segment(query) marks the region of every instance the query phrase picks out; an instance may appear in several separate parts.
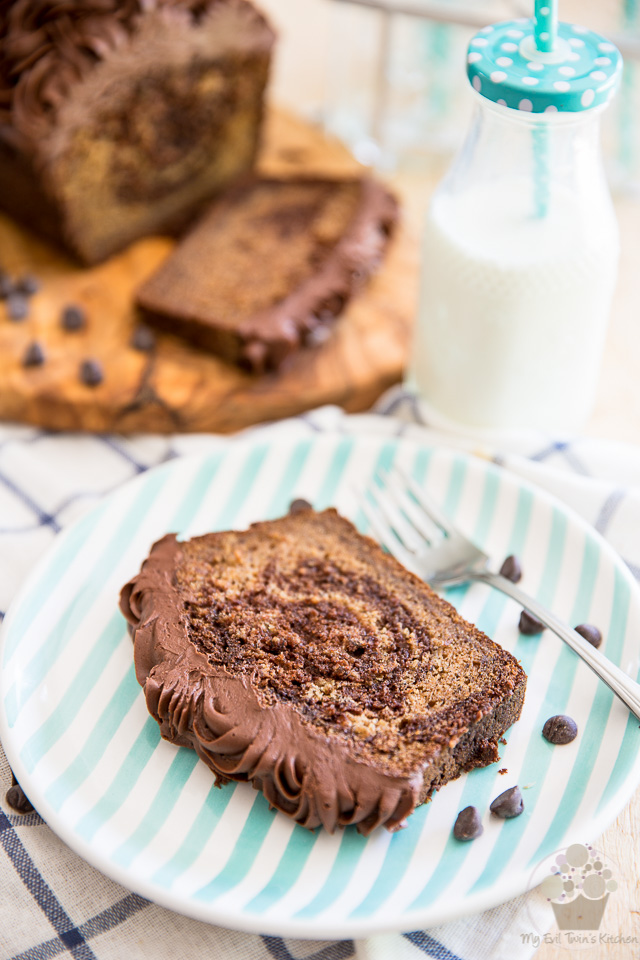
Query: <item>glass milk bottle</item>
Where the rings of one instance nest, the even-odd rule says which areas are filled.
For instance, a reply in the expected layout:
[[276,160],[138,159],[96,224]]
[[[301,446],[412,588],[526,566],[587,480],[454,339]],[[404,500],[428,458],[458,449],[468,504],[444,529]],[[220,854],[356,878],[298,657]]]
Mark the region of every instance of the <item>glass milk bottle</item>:
[[524,427],[575,432],[584,425],[593,405],[608,316],[616,281],[619,247],[617,226],[600,156],[599,117],[616,90],[622,64],[618,50],[602,37],[579,26],[555,22],[543,23],[549,6],[537,7],[538,18],[512,21],[484,28],[470,41],[467,72],[477,100],[471,129],[457,159],[432,198],[424,234],[421,298],[408,381],[432,410],[453,423],[496,428]]

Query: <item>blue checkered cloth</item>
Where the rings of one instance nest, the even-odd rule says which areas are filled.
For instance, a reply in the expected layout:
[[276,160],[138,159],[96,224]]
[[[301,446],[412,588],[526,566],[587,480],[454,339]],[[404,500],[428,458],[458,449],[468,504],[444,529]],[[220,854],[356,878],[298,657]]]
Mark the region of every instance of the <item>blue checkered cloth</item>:
[[[376,936],[363,941],[313,942],[243,934],[186,918],[154,904],[110,881],[78,857],[51,831],[37,813],[18,814],[4,799],[12,777],[0,746],[0,960],[46,960],[71,954],[77,960],[168,960],[210,957],[219,960],[326,960],[417,960],[426,956],[440,960],[523,960],[533,955],[534,946],[522,942],[521,932],[532,927],[521,897],[485,913],[424,931]],[[5,611],[17,590],[60,529],[90,509],[97,500],[128,479],[175,456],[209,450],[215,439],[205,436],[142,437],[88,436],[51,433],[24,427],[0,427],[0,611]],[[334,431],[410,436],[423,441],[447,443],[488,457],[570,503],[619,551],[635,575],[640,577],[640,539],[633,533],[640,528],[640,449],[586,438],[572,440],[517,434],[500,438],[446,434],[430,426],[412,396],[397,388],[385,397],[375,413],[350,418],[336,408],[323,408],[307,415],[251,431],[299,433]]]

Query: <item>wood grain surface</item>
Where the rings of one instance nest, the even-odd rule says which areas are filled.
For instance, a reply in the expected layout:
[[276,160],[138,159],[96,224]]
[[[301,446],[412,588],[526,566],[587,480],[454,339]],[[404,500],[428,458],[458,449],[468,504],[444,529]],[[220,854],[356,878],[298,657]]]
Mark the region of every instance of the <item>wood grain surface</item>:
[[[135,288],[161,263],[173,246],[172,239],[157,237],[144,239],[98,267],[86,269],[73,264],[61,252],[30,235],[5,217],[0,219],[0,264],[12,275],[35,273],[43,285],[32,299],[29,317],[22,322],[10,322],[0,304],[0,419],[19,421],[53,429],[130,432],[214,431],[232,432],[257,422],[289,416],[326,403],[337,403],[352,412],[367,409],[386,388],[400,379],[406,359],[416,292],[418,245],[402,225],[397,230],[378,275],[348,305],[325,344],[299,352],[276,374],[255,377],[170,335],[158,335],[156,349],[144,354],[129,345],[138,318],[132,305]],[[268,115],[259,168],[266,175],[308,174],[337,175],[356,172],[360,167],[343,146],[324,137],[316,128],[274,109]],[[70,303],[84,306],[89,319],[85,330],[65,332],[60,325],[61,309]],[[97,359],[104,371],[103,383],[89,387],[79,378],[79,367],[86,359]],[[39,341],[46,355],[43,365],[25,367],[22,361],[28,345]]]

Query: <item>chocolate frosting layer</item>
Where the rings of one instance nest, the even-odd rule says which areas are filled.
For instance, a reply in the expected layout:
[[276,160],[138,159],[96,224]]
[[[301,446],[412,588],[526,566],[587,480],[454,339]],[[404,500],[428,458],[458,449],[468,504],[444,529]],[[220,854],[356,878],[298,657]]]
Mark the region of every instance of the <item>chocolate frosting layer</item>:
[[162,736],[173,743],[192,747],[221,780],[250,781],[263,792],[271,805],[310,829],[322,825],[332,833],[337,827],[355,823],[365,836],[380,825],[396,829],[421,800],[428,769],[399,776],[357,761],[338,737],[324,736],[292,708],[280,703],[269,706],[261,704],[247,677],[232,676],[223,666],[211,663],[188,639],[183,600],[175,586],[173,574],[181,555],[181,546],[174,535],[168,535],[154,545],[139,574],[122,589],[120,607],[132,630],[136,676],[144,691],[148,709],[160,725]]
[[140,18],[153,11],[182,22],[197,22],[221,2],[238,2],[238,0],[0,0],[0,139],[14,148],[25,152],[34,147],[40,137],[46,136],[55,120],[56,111],[74,85],[88,75],[98,62],[122,45],[135,31]]

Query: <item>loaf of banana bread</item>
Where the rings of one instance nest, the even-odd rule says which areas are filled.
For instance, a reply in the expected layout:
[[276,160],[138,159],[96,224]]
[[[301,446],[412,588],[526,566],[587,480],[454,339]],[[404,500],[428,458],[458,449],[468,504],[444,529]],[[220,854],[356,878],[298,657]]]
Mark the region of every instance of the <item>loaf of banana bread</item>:
[[72,4],[55,0],[0,0],[0,207],[31,228],[63,243],[84,262],[98,262],[143,235],[178,229],[188,222],[203,202],[252,167],[257,147],[274,35],[265,18],[246,0],[78,0]]
[[136,675],[164,739],[193,748],[220,780],[247,780],[263,791],[271,805],[307,827],[355,825],[365,835],[381,824],[392,830],[446,782],[471,769],[498,760],[497,740],[520,715],[526,684],[525,674],[515,658],[458,615],[454,608],[332,509],[321,512],[305,509],[277,520],[254,524],[247,531],[213,533],[181,543],[171,534],[154,545],[139,574],[121,590],[121,607],[133,634]]

